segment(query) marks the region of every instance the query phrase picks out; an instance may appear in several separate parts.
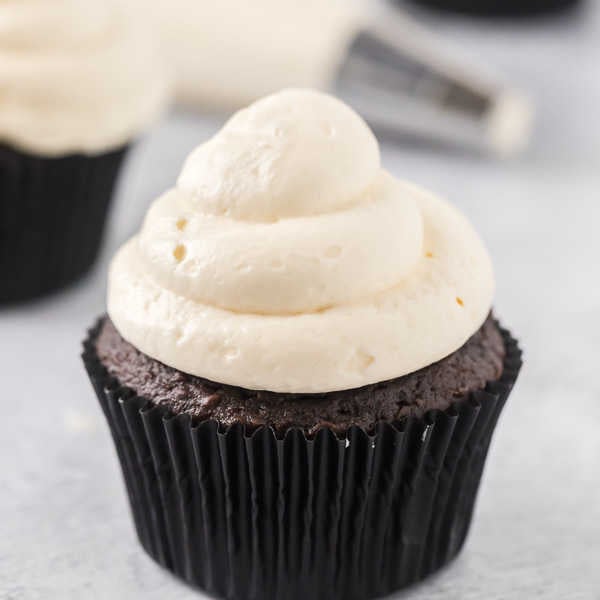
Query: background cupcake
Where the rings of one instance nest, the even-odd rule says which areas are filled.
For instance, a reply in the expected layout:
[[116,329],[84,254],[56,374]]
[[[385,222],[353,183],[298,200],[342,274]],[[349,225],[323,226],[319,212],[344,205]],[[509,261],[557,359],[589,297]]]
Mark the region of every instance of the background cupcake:
[[114,183],[127,148],[134,138],[161,113],[166,101],[165,79],[151,43],[135,18],[118,3],[83,0],[60,0],[50,3],[43,0],[9,0],[2,3],[0,31],[0,301],[12,301],[33,297],[61,286],[85,272],[96,256]]
[[336,99],[313,91],[289,90],[264,99],[234,116],[217,136],[190,154],[176,186],[153,204],[139,233],[119,251],[110,270],[107,319],[100,320],[85,343],[84,361],[111,428],[121,462],[140,540],[151,556],[189,582],[228,598],[368,598],[383,595],[424,577],[453,558],[465,540],[489,443],[498,417],[521,365],[516,341],[490,317],[494,285],[488,253],[468,222],[447,203],[423,190],[397,180],[381,168],[377,142],[362,119]]

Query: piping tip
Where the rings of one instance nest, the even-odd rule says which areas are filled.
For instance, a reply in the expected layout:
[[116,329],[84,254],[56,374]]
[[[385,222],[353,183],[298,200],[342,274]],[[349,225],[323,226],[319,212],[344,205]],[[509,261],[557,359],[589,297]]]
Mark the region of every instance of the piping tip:
[[518,154],[526,148],[531,137],[534,114],[534,105],[525,93],[496,79],[483,69],[467,66],[465,62],[451,56],[444,44],[410,19],[397,12],[388,11],[369,22],[365,22],[353,37],[338,73],[333,88],[375,127],[389,133],[460,147],[466,147],[504,158]]

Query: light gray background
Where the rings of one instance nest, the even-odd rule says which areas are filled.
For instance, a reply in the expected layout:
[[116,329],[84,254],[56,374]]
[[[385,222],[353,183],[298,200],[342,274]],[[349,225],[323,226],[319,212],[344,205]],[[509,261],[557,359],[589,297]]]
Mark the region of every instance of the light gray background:
[[[487,242],[495,262],[498,284],[496,311],[520,338],[526,351],[526,367],[503,416],[494,441],[470,538],[461,557],[440,575],[397,597],[409,600],[497,600],[509,598],[600,599],[600,289],[599,285],[600,227],[600,9],[591,1],[589,10],[578,18],[515,26],[426,17],[435,29],[532,92],[538,104],[538,119],[533,147],[520,160],[502,163],[468,156],[384,145],[383,162],[394,174],[420,182],[447,196],[468,214]],[[201,598],[158,567],[142,552],[135,539],[113,445],[78,356],[84,331],[104,309],[106,266],[118,245],[136,229],[149,202],[172,183],[187,152],[219,127],[219,120],[176,113],[139,144],[128,161],[113,210],[107,239],[98,267],[81,283],[42,302],[0,311],[0,344],[3,424],[0,439],[0,599],[118,599],[174,600]]]

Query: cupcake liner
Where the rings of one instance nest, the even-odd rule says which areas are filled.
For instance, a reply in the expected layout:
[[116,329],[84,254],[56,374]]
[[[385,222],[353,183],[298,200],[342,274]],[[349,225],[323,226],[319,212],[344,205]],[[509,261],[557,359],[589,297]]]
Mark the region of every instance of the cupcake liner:
[[507,0],[500,2],[497,0],[413,0],[413,2],[433,7],[477,15],[502,16],[521,16],[533,15],[541,13],[563,10],[579,4],[579,0]]
[[59,288],[80,276],[92,265],[98,253],[110,200],[119,169],[127,150],[128,146],[97,156],[71,155],[56,158],[34,156],[0,145],[0,303],[30,299]]
[[353,426],[342,440],[325,428],[309,440],[301,430],[291,428],[281,439],[267,426],[249,432],[239,425],[221,429],[216,421],[193,423],[188,415],[173,415],[120,385],[102,366],[94,349],[100,321],[84,343],[83,359],[110,428],[120,460],[139,540],[153,559],[189,583],[215,595],[233,599],[361,599],[382,596],[417,581],[449,562],[459,552],[467,535],[487,452],[496,422],[520,370],[522,353],[508,331],[501,329],[507,350],[502,378],[445,411],[433,411],[420,418],[409,418],[394,424],[381,423],[372,434]]

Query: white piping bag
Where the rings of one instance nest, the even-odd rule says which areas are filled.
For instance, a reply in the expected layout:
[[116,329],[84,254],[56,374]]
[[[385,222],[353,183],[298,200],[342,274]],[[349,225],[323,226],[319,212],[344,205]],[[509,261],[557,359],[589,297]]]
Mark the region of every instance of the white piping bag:
[[489,74],[486,69],[466,65],[464,60],[452,57],[444,43],[396,9],[365,10],[349,0],[218,0],[159,0],[153,8],[177,81],[177,95],[180,103],[196,108],[233,110],[267,94],[285,87],[312,87],[332,91],[351,104],[377,129],[430,142],[470,148],[501,156],[509,156],[523,150],[530,138],[534,107],[525,94]]

